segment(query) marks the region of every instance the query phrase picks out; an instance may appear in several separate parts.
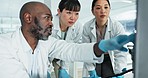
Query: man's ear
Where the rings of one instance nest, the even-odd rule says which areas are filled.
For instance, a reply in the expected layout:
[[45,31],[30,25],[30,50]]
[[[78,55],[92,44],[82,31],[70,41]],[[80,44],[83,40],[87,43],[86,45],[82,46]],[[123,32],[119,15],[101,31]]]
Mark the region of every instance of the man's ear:
[[32,22],[32,18],[31,14],[27,13],[25,13],[24,16],[24,21],[27,23],[31,23]]

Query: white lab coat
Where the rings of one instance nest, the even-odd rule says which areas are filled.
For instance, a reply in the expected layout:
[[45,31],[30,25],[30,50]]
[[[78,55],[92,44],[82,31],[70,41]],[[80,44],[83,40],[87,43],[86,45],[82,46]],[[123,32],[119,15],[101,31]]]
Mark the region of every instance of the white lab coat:
[[[13,33],[3,34],[0,35],[0,56],[0,74],[1,78],[30,78],[29,73],[29,64],[28,59],[29,61],[27,54],[22,47],[27,46],[28,46],[28,44],[21,32],[21,29],[18,29],[17,31]],[[40,77],[41,78],[47,78],[47,74],[48,68],[50,64],[49,65],[48,57],[51,57],[61,59],[67,61],[81,61],[88,62],[86,61],[101,62],[96,60],[97,57],[94,55],[93,48],[94,43],[90,44],[77,44],[71,43],[71,44],[61,40],[61,41],[56,39],[52,37],[48,37],[50,38],[46,41],[39,40],[37,47],[40,51],[41,55],[40,60],[38,60],[39,64],[39,68],[38,66],[39,71],[38,73]],[[22,40],[25,44],[26,42],[26,45],[22,45]],[[97,58],[100,59],[101,61],[101,58]],[[85,57],[86,56],[88,57]]]
[[[66,41],[70,43],[81,43],[82,35],[82,33],[83,29],[82,24],[77,21],[76,21],[74,25],[68,28],[67,32],[65,33],[67,34],[65,40]],[[57,15],[56,14],[53,18],[53,26],[52,35],[50,36],[57,38],[55,39],[60,39],[61,40],[62,39],[61,35],[61,31],[59,21],[59,16]],[[69,68],[69,63],[64,61],[58,61],[57,64],[63,68],[67,70],[67,73]],[[54,58],[51,58],[51,62],[52,60]]]
[[[126,68],[127,64],[127,54],[126,52],[122,52],[115,50],[114,52],[112,51],[109,52],[109,55],[111,59],[113,69],[115,74],[120,73],[121,73],[123,68]],[[88,43],[95,42],[97,41],[96,32],[96,20],[95,18],[91,20],[86,23],[85,24],[83,30],[82,42]],[[111,19],[112,18],[108,18],[107,29],[106,27],[105,38],[103,39],[109,39],[118,35],[124,34],[125,32],[124,28],[123,28],[122,24],[116,21]],[[88,71],[96,69],[95,68],[95,64],[88,63],[84,63],[83,76],[84,77],[88,77],[89,73],[88,75]]]

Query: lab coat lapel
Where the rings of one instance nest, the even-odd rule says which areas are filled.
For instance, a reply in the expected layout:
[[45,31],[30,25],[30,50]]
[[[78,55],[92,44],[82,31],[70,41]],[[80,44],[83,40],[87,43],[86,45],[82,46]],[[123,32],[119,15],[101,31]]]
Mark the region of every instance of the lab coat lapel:
[[57,34],[58,38],[61,38],[61,31],[59,30],[57,30]]
[[28,58],[27,53],[26,53],[23,51],[22,50],[20,47],[17,54],[20,60],[20,63],[21,61],[27,70],[28,71],[29,71],[29,67],[28,69],[29,66],[28,65],[29,61],[28,63]]
[[71,27],[69,27],[66,33],[67,35],[66,34],[66,39],[65,40],[69,42],[71,42],[73,39],[74,38],[76,37],[77,32],[75,32],[75,26],[74,25]]
[[13,46],[17,56],[20,62],[23,64],[27,71],[29,70],[28,67],[28,58],[27,53],[24,52],[22,48],[22,44],[21,46],[20,41],[19,30],[13,34],[12,39],[12,46]]
[[60,28],[59,24],[60,26],[59,21],[59,16],[55,15],[53,19],[53,23],[54,25],[53,30],[55,30],[56,31],[55,36],[58,36],[56,37],[60,39],[61,37],[61,32]]
[[108,18],[107,26],[106,30],[105,39],[109,39],[112,38],[112,34],[113,30],[112,31],[112,26],[110,18]]
[[92,32],[92,33],[95,37],[96,39],[96,29],[94,27],[91,32]]
[[96,28],[95,22],[97,21],[93,21],[93,22],[90,27],[91,27],[92,31],[91,29],[92,34],[95,36],[96,39],[96,30],[95,26]]
[[[109,39],[113,37],[114,33],[113,35],[113,28],[112,23],[110,18],[108,18],[107,27],[105,37],[105,39]],[[110,57],[114,57],[114,52],[110,51],[108,52]],[[111,59],[111,62],[115,61],[112,59],[114,58],[109,58]],[[111,63],[113,67],[114,70],[114,63]]]

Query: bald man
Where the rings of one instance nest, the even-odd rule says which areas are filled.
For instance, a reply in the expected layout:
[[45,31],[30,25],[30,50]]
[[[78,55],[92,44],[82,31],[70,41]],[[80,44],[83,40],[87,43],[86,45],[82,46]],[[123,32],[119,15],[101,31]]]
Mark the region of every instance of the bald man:
[[[106,44],[109,43],[113,48],[104,47],[100,49],[104,51],[108,50],[112,50],[117,49],[121,50],[122,46],[126,43],[128,42],[128,36],[121,36],[122,40],[118,40],[121,38],[115,38],[111,40],[107,40],[99,43],[82,44],[68,43],[67,42],[58,40],[52,37],[50,37],[52,29],[52,15],[50,9],[44,4],[40,2],[28,2],[22,6],[20,13],[20,18],[22,26],[14,32],[0,35],[0,42],[1,40],[0,47],[0,74],[1,78],[47,78],[48,66],[49,68],[50,64],[48,60],[49,57],[55,58],[67,61],[77,61],[90,62],[94,62],[101,63],[103,60],[101,54],[104,52],[100,52],[98,47],[102,46],[110,46]],[[125,43],[121,45],[121,41]],[[112,45],[113,44],[114,44],[117,43],[116,45]]]

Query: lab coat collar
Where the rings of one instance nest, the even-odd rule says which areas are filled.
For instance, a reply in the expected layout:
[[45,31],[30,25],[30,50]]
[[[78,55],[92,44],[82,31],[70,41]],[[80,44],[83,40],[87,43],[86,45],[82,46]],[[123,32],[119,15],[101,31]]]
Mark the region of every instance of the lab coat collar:
[[59,20],[59,16],[57,15],[55,15],[53,19],[53,30],[55,30],[56,31],[58,36],[61,38],[61,31],[59,25],[60,25]]
[[[19,30],[18,28],[16,32],[14,32],[13,36],[12,34],[13,45],[15,46],[12,46],[18,49],[23,48],[21,49],[25,52],[29,52],[27,51],[32,50],[28,43],[24,37],[22,33],[21,28],[19,28]],[[16,45],[16,43],[17,43],[17,44]]]
[[89,26],[94,29],[95,29],[96,21],[96,19],[94,17],[92,20],[92,24]]
[[22,48],[24,52],[33,52],[32,48],[30,46],[24,37],[21,30],[19,31],[20,41],[21,45],[22,43]]
[[59,21],[59,16],[55,15],[53,19],[53,29],[56,30],[60,30],[59,24],[60,26]]
[[107,24],[107,31],[110,32],[111,32],[111,25],[112,27],[111,22],[111,18],[109,16]]
[[[92,19],[92,25],[91,23],[90,27],[92,30],[91,31],[95,37],[96,39],[96,19],[94,19],[96,18]],[[111,32],[112,29],[111,28],[112,24],[111,26],[111,18],[109,16],[107,23],[106,31],[109,32]]]
[[[21,28],[19,28],[17,31],[13,33],[13,35],[12,35],[12,45],[14,49],[20,62],[22,62],[22,63],[26,69],[27,72],[30,69],[28,67],[29,64],[28,63],[29,58],[25,58],[28,57],[26,52],[27,50],[31,50],[25,46],[28,46],[28,45],[24,45],[26,43],[26,41],[24,41],[24,44],[22,45],[22,43],[21,42],[22,40],[21,39],[23,39],[25,37],[21,36]],[[26,47],[24,48],[24,47]],[[25,49],[26,48],[26,50]],[[25,40],[25,39],[24,39]],[[23,48],[24,48],[24,49]]]
[[92,30],[91,31],[92,33],[95,37],[96,39],[96,27],[95,29],[96,25],[96,19],[94,19],[96,18],[92,19],[92,25],[91,23],[90,27]]

